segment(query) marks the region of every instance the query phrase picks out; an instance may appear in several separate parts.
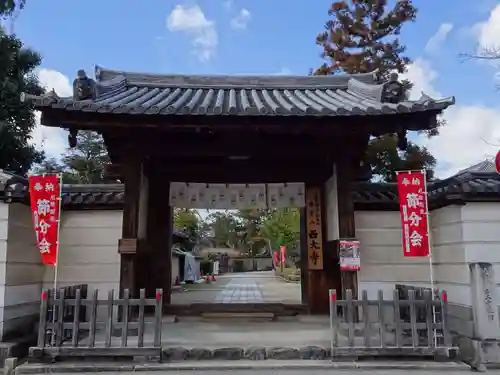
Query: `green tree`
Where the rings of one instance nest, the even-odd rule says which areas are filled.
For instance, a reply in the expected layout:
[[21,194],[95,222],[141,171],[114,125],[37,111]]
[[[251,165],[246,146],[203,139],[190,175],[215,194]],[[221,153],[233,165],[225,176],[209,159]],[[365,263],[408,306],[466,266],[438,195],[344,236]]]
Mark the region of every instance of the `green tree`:
[[15,15],[16,12],[23,9],[25,5],[26,0],[4,0],[0,1],[0,15],[5,18],[11,17]]
[[57,174],[61,173],[63,176],[63,183],[68,184],[78,184],[78,176],[74,173],[67,170],[68,169],[54,158],[48,158],[43,160],[40,164],[36,165],[32,170],[33,174],[40,174],[44,173]]
[[174,226],[180,230],[184,230],[193,238],[200,238],[200,233],[202,222],[200,215],[197,210],[193,209],[174,208]]
[[238,221],[231,212],[214,212],[209,215],[205,221],[210,230],[212,239],[215,247],[238,248],[240,243],[238,232],[239,225]]
[[268,244],[265,238],[263,238],[260,232],[260,227],[264,219],[268,215],[268,210],[254,209],[246,209],[244,210],[237,210],[236,216],[240,224],[239,230],[238,232],[241,245],[249,254],[251,256],[255,256],[264,248],[268,247]]
[[80,131],[77,136],[77,143],[74,148],[70,148],[63,154],[60,162],[52,158],[44,161],[34,168],[35,173],[63,173],[63,181],[66,183],[83,184],[92,184],[114,182],[105,179],[104,174],[106,166],[111,163],[102,137],[94,131]]
[[300,244],[300,210],[293,208],[283,208],[270,210],[269,214],[263,219],[260,228],[260,233],[263,238],[270,243],[272,250],[276,250],[280,248],[280,246],[286,246],[288,252],[292,252],[299,248]]
[[36,95],[41,95],[44,90],[40,85],[34,71],[41,63],[41,58],[39,54],[24,47],[22,42],[14,35],[9,35],[0,27],[0,168],[5,169],[23,176],[29,171],[33,164],[40,163],[43,159],[43,152],[37,151],[29,142],[36,124],[33,104],[21,101],[21,93]]
[[[319,75],[350,73],[350,74],[371,72],[377,70],[380,80],[386,80],[393,71],[404,73],[411,59],[405,55],[406,47],[400,42],[398,37],[404,24],[416,20],[417,10],[411,0],[402,0],[390,5],[388,0],[351,0],[334,2],[328,13],[331,18],[325,23],[325,31],[318,35],[316,41],[323,50],[322,57],[327,61],[313,73]],[[430,170],[435,166],[435,160],[426,149],[410,142],[407,149],[402,153],[398,150],[394,135],[388,134],[371,140],[368,147],[366,162],[371,166],[373,173],[383,180],[390,181],[398,168],[410,165],[417,169],[424,168]],[[436,135],[438,131],[437,126],[426,133],[430,136]],[[404,82],[407,89],[411,89],[411,82]]]
[[97,133],[93,131],[80,131],[77,136],[77,143],[75,148],[68,148],[62,159],[63,164],[69,171],[75,175],[79,183],[86,184],[92,184],[105,182],[104,174],[106,165],[110,164],[110,160],[103,138]]
[[379,177],[382,181],[389,182],[396,182],[396,170],[418,170],[425,166],[427,179],[430,180],[434,178],[434,169],[436,165],[436,160],[428,151],[425,147],[421,147],[409,141],[405,151],[399,151],[397,147],[397,138],[392,134],[376,138],[370,141],[366,156],[366,160],[372,167],[373,174]]

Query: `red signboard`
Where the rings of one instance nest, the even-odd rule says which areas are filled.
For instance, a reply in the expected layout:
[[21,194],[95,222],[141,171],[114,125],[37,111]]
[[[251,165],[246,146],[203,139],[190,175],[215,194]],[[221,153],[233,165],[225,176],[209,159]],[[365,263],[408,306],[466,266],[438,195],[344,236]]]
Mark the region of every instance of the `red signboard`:
[[429,236],[428,229],[428,210],[426,186],[425,171],[404,171],[397,174],[397,179],[402,227],[402,236],[403,252],[404,256],[415,257],[419,257],[428,256],[430,252]]
[[497,173],[500,173],[500,151],[498,152],[497,153],[495,159],[495,166]]
[[29,176],[29,184],[31,207],[38,247],[44,264],[55,265],[57,260],[59,233],[60,207],[61,187],[59,175]]

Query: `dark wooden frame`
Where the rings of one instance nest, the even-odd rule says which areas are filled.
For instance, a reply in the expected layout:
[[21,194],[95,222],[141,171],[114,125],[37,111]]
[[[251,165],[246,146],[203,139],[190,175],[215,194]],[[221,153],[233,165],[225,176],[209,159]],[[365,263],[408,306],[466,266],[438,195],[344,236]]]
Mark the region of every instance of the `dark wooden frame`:
[[[129,289],[134,296],[144,287],[149,296],[157,287],[165,290],[165,309],[170,303],[170,278],[172,222],[172,211],[168,204],[169,183],[175,181],[215,183],[248,183],[303,182],[308,186],[323,186],[336,165],[337,172],[340,237],[355,238],[354,207],[350,191],[355,180],[370,136],[432,127],[439,110],[374,116],[304,116],[158,115],[97,113],[46,107],[42,109],[42,124],[75,130],[86,129],[99,131],[103,136],[116,171],[125,186],[125,199],[123,207],[123,227],[121,245],[120,291]],[[307,290],[307,296],[303,293],[301,302],[308,302],[310,312],[326,314],[328,307],[328,289],[337,288],[340,271],[337,266],[329,264],[321,270],[307,270],[307,257],[302,261],[303,275],[302,287]],[[341,288],[357,290],[356,272],[343,272]],[[331,248],[323,237],[323,249]],[[323,254],[325,259],[331,259],[331,254]],[[327,225],[323,208],[323,225]]]

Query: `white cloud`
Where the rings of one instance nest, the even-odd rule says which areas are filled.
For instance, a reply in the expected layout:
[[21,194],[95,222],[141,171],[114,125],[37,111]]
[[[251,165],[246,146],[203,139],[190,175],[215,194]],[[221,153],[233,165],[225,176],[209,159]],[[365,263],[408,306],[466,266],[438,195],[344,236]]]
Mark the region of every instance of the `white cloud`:
[[[438,163],[436,173],[438,177],[445,178],[480,161],[490,158],[495,154],[500,146],[500,108],[490,108],[482,106],[462,106],[458,104],[447,109],[444,113],[443,118],[447,123],[440,128],[440,133],[437,137],[428,138],[424,136],[419,137],[418,143],[425,145],[436,158]],[[420,96],[422,91],[435,98],[441,98],[444,96],[433,86],[438,74],[433,68],[428,60],[418,59],[407,69],[409,70],[404,76],[413,82],[414,86],[410,95],[412,99],[416,99]]]
[[483,22],[478,23],[474,25],[473,30],[475,33],[478,40],[479,48],[485,49],[491,48],[500,47],[500,4],[497,4],[491,11],[487,20]]
[[428,53],[433,54],[438,52],[440,47],[446,40],[449,34],[453,30],[453,25],[450,23],[444,23],[440,25],[437,31],[428,41],[425,47],[425,51]]
[[[67,132],[61,128],[42,126],[40,122],[41,113],[37,111],[35,114],[37,124],[33,132],[31,142],[37,149],[44,150],[47,156],[48,157],[59,158],[66,149],[67,147]],[[72,95],[72,86],[67,76],[57,71],[43,68],[38,71],[38,75],[41,85],[45,87],[48,91],[54,89],[57,94],[61,97],[70,96]]]
[[237,30],[241,30],[246,29],[251,19],[251,13],[245,8],[244,8],[240,10],[240,11],[230,22],[231,28]]
[[407,79],[414,84],[413,85],[410,95],[410,100],[418,100],[423,92],[428,95],[434,98],[439,98],[442,96],[434,87],[434,82],[438,75],[427,60],[418,57],[408,68],[407,71],[402,75],[401,79]]
[[218,44],[218,37],[214,21],[207,19],[203,11],[198,5],[190,6],[176,5],[168,17],[166,22],[168,30],[172,32],[178,32],[186,34],[190,39],[195,53],[200,61],[205,62],[209,60],[215,56],[216,51]]

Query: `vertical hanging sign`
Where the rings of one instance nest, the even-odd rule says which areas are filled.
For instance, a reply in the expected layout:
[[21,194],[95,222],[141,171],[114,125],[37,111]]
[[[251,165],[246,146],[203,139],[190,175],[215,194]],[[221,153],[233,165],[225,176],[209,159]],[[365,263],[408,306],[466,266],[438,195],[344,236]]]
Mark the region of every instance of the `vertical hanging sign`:
[[323,254],[322,231],[322,223],[321,206],[322,208],[321,192],[319,187],[308,187],[306,190],[306,213],[307,225],[306,224],[307,235],[308,270],[323,270]]
[[43,263],[49,265],[56,265],[59,240],[60,207],[61,199],[61,180],[60,175],[39,175],[29,177],[29,188],[32,213],[38,248],[40,252]]
[[402,228],[402,235],[403,255],[410,257],[420,257],[429,256],[430,252],[430,248],[428,220],[428,207],[426,185],[425,171],[403,171],[397,173],[397,180]]

